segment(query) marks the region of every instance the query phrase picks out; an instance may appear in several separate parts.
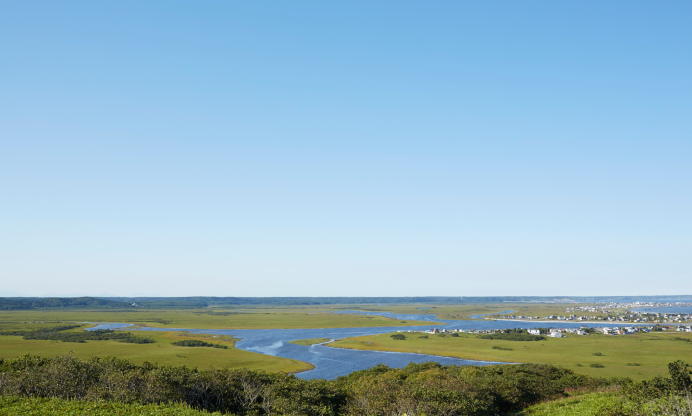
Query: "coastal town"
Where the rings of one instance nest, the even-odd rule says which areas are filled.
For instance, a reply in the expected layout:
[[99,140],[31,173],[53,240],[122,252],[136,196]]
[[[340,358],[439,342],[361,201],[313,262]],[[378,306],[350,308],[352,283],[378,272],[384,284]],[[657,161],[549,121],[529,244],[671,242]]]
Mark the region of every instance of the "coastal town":
[[[579,328],[538,328],[522,330],[530,335],[539,336],[545,336],[555,338],[561,338],[569,334],[581,336],[586,336],[591,334],[618,335],[630,335],[640,333],[647,333],[661,331],[671,331],[692,333],[692,325],[663,325],[658,324],[650,326],[627,326],[619,327],[615,326],[599,327],[592,327],[582,326]],[[434,328],[432,329],[423,331],[407,330],[400,330],[394,331],[400,333],[418,333],[425,335],[457,336],[461,333],[474,334],[490,334],[505,333],[514,330],[509,328],[503,329],[444,329]]]
[[[578,306],[566,308],[564,315],[533,316],[517,315],[490,315],[484,319],[499,320],[560,321],[593,322],[603,321],[607,322],[675,324],[692,322],[692,313],[673,313],[646,311],[637,311],[633,309],[692,306],[690,303],[650,303],[635,302],[631,303],[612,303],[600,305]],[[593,313],[598,315],[587,315]]]

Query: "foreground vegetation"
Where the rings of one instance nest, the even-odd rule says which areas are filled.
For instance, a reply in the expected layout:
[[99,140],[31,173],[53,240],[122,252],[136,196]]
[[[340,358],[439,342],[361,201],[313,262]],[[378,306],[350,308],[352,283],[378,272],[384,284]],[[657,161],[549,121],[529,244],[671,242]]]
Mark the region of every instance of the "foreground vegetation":
[[571,371],[544,365],[527,365],[472,367],[442,366],[436,363],[412,364],[402,369],[379,366],[331,381],[323,380],[303,380],[290,375],[243,370],[217,369],[198,370],[185,367],[158,366],[146,363],[140,366],[115,358],[80,360],[70,356],[47,358],[26,355],[14,360],[0,361],[0,394],[15,397],[31,397],[146,404],[183,404],[199,410],[218,411],[240,415],[337,415],[444,414],[492,414],[522,409],[535,402],[563,394],[566,388],[596,388],[614,385],[621,381],[576,375]]
[[204,370],[146,364],[140,366],[115,358],[80,360],[70,356],[48,358],[26,355],[14,360],[0,360],[0,414],[68,415],[72,414],[119,415],[196,415],[200,411],[247,416],[271,415],[370,416],[401,415],[415,416],[490,415],[520,413],[524,415],[602,415],[606,416],[667,415],[692,415],[688,393],[692,382],[689,365],[679,361],[669,364],[669,378],[656,378],[647,382],[635,383],[628,379],[589,377],[550,365],[444,366],[437,363],[410,364],[400,370],[381,365],[334,380],[302,380],[290,375],[247,370],[211,369]]
[[110,401],[95,402],[91,401],[69,400],[52,398],[0,396],[0,416],[14,416],[18,415],[31,416],[59,415],[64,416],[81,416],[85,415],[96,416],[203,416],[221,415],[219,413],[210,413],[194,409],[182,404],[152,404],[126,403]]
[[484,339],[479,335],[461,333],[455,337],[443,334],[398,333],[406,338],[402,340],[393,339],[391,334],[386,334],[347,338],[327,344],[328,346],[355,349],[420,353],[486,361],[522,363],[542,363],[562,366],[579,373],[597,377],[629,377],[635,380],[643,380],[668,373],[668,363],[683,358],[692,357],[692,334],[676,332],[657,332],[623,336],[595,335],[584,336],[570,335],[565,338],[550,338],[532,342],[496,339]]

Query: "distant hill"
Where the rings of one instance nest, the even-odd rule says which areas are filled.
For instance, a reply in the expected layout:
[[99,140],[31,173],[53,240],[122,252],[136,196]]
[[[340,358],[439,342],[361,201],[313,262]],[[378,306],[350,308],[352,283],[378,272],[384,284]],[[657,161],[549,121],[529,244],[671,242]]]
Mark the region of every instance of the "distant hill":
[[607,302],[633,302],[637,301],[650,302],[692,302],[692,295],[681,295],[679,296],[641,296],[601,297],[573,297],[563,296],[541,297],[469,297],[447,296],[411,297],[205,297],[201,296],[191,297],[137,297],[127,298],[123,297],[107,298],[107,299],[133,303],[149,308],[194,308],[214,306],[258,306],[265,305],[269,306],[294,305],[344,305],[379,304],[467,304],[490,303],[533,302],[580,303]]
[[131,303],[115,300],[90,297],[68,298],[45,298],[23,297],[15,297],[11,298],[0,298],[0,310],[27,310],[53,308],[66,309],[115,309],[134,308]]
[[679,295],[675,296],[646,296],[574,297],[564,296],[542,297],[460,297],[456,296],[424,297],[205,297],[201,296],[191,297],[112,297],[44,298],[22,297],[0,298],[0,310],[25,310],[51,308],[72,309],[123,309],[127,308],[164,309],[195,309],[211,307],[276,306],[304,305],[308,306],[386,304],[472,304],[533,302],[540,303],[550,302],[559,303],[634,302],[692,302],[692,295]]

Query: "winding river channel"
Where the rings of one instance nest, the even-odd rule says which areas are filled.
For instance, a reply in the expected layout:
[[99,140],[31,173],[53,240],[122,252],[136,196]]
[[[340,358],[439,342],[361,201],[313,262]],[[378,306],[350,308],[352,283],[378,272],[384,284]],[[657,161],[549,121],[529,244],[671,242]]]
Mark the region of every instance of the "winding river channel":
[[[402,367],[412,362],[417,363],[429,361],[435,361],[445,365],[489,365],[498,363],[460,359],[422,354],[353,350],[329,347],[322,345],[305,346],[288,343],[289,341],[319,338],[327,338],[333,340],[350,337],[379,334],[403,330],[412,330],[419,331],[436,328],[455,329],[494,329],[547,327],[572,328],[580,326],[584,323],[550,322],[551,323],[489,320],[453,320],[437,319],[434,315],[422,314],[396,314],[381,312],[357,311],[348,311],[339,313],[347,313],[384,316],[406,321],[429,321],[429,325],[386,327],[294,329],[199,329],[134,327],[130,324],[114,323],[101,324],[91,329],[133,329],[145,331],[186,331],[191,333],[229,335],[241,339],[234,345],[240,349],[275,356],[299,360],[313,364],[315,369],[299,373],[297,377],[307,379],[318,378],[331,379],[380,364],[386,364],[392,367]],[[616,325],[599,322],[598,326]]]

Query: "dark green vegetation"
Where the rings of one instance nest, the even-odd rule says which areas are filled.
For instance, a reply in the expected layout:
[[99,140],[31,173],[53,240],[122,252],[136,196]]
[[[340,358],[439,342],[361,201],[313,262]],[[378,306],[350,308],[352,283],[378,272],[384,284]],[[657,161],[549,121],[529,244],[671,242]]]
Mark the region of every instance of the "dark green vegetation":
[[22,336],[24,340],[46,340],[83,343],[87,341],[102,340],[114,340],[119,342],[139,344],[145,344],[154,342],[152,338],[134,335],[128,332],[124,332],[109,330],[81,331],[77,332],[64,332],[69,330],[81,327],[83,325],[64,325],[32,330],[27,330],[1,331],[0,335]]
[[509,348],[500,346],[493,346],[492,349],[507,351],[513,351],[513,348]]
[[218,369],[199,370],[185,367],[164,367],[146,363],[140,366],[115,358],[79,360],[71,356],[47,358],[26,355],[17,359],[0,361],[0,394],[7,396],[49,398],[146,404],[184,404],[195,409],[243,415],[386,415],[406,413],[412,415],[494,414],[522,409],[533,403],[552,397],[564,396],[565,389],[592,389],[622,384],[627,380],[595,378],[575,374],[568,370],[546,365],[523,365],[472,367],[442,366],[436,363],[412,364],[402,369],[393,369],[382,365],[332,381],[320,380],[302,380],[290,375],[240,370]]
[[227,349],[228,347],[224,345],[218,344],[209,343],[204,341],[198,340],[183,340],[177,341],[171,344],[176,346],[191,347],[209,347]]
[[406,338],[406,336],[402,334],[399,333],[391,335],[391,338],[397,340],[405,340]]
[[133,308],[132,304],[127,302],[105,299],[85,297],[79,298],[0,298],[0,310],[26,310],[52,308],[57,309],[118,309]]
[[491,334],[481,334],[477,337],[481,339],[496,340],[519,341],[536,341],[545,340],[546,337],[538,335],[533,335],[529,334],[526,330],[522,329],[508,329],[503,332],[499,332]]
[[49,415],[72,416],[125,416],[204,416],[221,415],[217,413],[210,413],[193,409],[188,406],[180,404],[151,404],[145,405],[137,403],[80,401],[50,398],[0,396],[0,416],[44,416]]
[[[146,363],[140,366],[115,358],[79,360],[71,356],[48,358],[26,355],[14,360],[0,360],[0,415],[28,414],[33,415],[194,415],[201,411],[248,416],[271,415],[370,416],[407,415],[412,416],[495,415],[519,412],[523,415],[596,415],[613,416],[658,415],[690,415],[688,395],[692,384],[690,366],[679,360],[668,365],[669,375],[637,384],[628,379],[589,377],[559,367],[532,364],[476,367],[470,366],[444,366],[431,362],[394,369],[381,365],[334,380],[302,380],[290,375],[243,370],[215,369],[201,370],[185,367],[158,366]],[[675,412],[677,406],[684,410]]]

